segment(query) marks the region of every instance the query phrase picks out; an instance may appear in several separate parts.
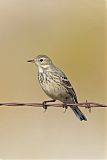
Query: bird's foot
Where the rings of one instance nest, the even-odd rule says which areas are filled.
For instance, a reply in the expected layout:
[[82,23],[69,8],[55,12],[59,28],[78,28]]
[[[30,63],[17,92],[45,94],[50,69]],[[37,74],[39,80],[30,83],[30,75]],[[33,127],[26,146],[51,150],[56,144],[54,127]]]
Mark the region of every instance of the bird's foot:
[[48,102],[44,101],[43,103],[43,108],[45,113],[47,109],[47,107],[46,103]]
[[47,101],[44,101],[43,104],[43,108],[45,109],[44,112],[46,112],[47,108],[47,103],[50,102],[55,102],[57,100],[51,100]]
[[66,113],[66,111],[68,108],[67,104],[63,104],[63,105],[64,110],[65,108],[64,113]]

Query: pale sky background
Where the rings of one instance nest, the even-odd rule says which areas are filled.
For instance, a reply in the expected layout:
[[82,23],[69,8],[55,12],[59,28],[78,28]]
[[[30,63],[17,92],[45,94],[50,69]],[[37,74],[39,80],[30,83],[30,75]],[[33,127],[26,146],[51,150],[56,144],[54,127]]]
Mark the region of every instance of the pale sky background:
[[[48,98],[41,89],[37,80],[37,68],[32,64],[26,62],[40,53],[46,53],[51,59],[52,57],[54,63],[65,72],[67,76],[72,83],[76,92],[80,102],[87,100],[90,101],[102,103],[106,103],[106,73],[105,66],[106,68],[105,53],[105,2],[101,0],[75,0],[26,0],[0,0],[0,72],[1,76],[0,81],[0,102],[41,102],[48,99]],[[81,109],[88,118],[88,122],[80,122],[69,108],[64,115],[62,108],[49,108],[45,114],[42,108],[20,107],[0,107],[0,159],[67,159],[105,159],[106,149],[106,115],[105,113],[106,109],[102,108],[93,108],[91,114],[84,108]]]

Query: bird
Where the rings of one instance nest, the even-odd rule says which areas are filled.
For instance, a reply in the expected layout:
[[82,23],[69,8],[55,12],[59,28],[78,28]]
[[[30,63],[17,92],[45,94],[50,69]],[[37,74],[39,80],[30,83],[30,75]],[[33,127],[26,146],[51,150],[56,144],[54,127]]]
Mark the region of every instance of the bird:
[[[67,104],[77,104],[78,102],[76,94],[70,82],[67,77],[62,70],[61,70],[57,67],[56,67],[52,61],[48,56],[44,54],[39,54],[41,55],[38,55],[32,59],[27,61],[27,62],[31,62],[35,64],[38,68],[38,78],[40,85],[47,96],[51,98],[53,100],[48,101],[44,101],[43,103],[45,107],[43,108],[47,109],[46,104],[48,102],[56,102],[54,101],[58,100],[62,102],[64,107],[67,109]],[[82,121],[82,120],[87,121],[87,119],[83,113],[81,111],[78,106],[79,105],[73,105],[75,106],[70,106],[70,107],[73,111],[79,120]]]

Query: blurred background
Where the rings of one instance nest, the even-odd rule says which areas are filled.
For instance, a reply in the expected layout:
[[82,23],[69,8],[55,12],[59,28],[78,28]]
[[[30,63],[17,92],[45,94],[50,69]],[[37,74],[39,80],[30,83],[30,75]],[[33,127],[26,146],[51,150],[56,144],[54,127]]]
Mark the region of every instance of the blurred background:
[[[69,0],[8,0],[0,1],[0,78],[0,102],[41,102],[49,99],[44,93],[40,87],[37,78],[37,68],[32,64],[27,63],[27,60],[31,59],[41,53],[47,54],[53,61],[56,65],[64,71],[69,79],[72,83],[77,94],[79,102],[85,101],[86,100],[101,103],[106,103],[106,74],[105,67],[106,63],[105,58],[105,2],[101,0],[94,1],[92,0],[81,0],[77,1]],[[0,107],[0,159],[6,158],[11,159],[90,159],[105,159],[106,149],[106,113],[104,108],[93,108],[91,114],[84,108],[81,109],[88,118],[88,122],[80,122],[69,108],[64,115],[62,108],[49,108],[45,114],[42,108],[22,107]]]

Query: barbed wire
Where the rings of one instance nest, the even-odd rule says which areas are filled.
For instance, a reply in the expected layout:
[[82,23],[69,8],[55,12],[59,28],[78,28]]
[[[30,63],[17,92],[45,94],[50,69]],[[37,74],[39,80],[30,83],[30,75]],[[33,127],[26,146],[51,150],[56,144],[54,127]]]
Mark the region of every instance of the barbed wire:
[[[25,106],[38,107],[42,107],[45,105],[43,103],[39,103],[33,102],[35,103],[25,102],[4,102],[2,103],[1,101],[0,106],[0,107],[3,106]],[[72,104],[68,104],[65,106],[72,106],[70,107],[75,106],[79,105],[77,106],[81,107],[89,108],[96,107],[107,107],[107,105],[105,104],[103,104],[95,102],[88,102],[87,100],[84,102]],[[52,103],[48,104],[50,103],[46,103],[45,106],[49,107],[53,107],[51,106],[56,107],[64,107],[64,105],[60,103],[58,104]]]

